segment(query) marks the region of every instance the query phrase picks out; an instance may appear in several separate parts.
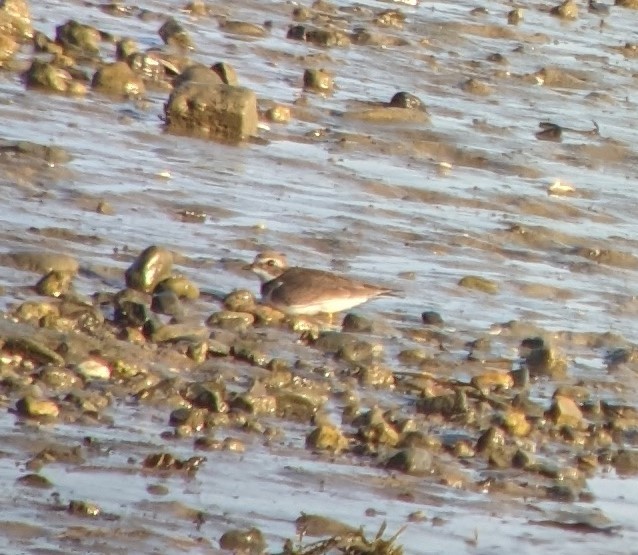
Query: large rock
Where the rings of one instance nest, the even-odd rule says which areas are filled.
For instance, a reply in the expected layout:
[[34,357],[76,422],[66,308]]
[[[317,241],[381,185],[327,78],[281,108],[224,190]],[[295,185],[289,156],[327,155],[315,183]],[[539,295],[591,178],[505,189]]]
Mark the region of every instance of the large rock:
[[174,132],[188,132],[231,141],[240,141],[256,134],[258,120],[256,94],[247,88],[221,84],[214,86],[198,83],[185,83],[173,92],[165,106],[166,123],[169,129]]

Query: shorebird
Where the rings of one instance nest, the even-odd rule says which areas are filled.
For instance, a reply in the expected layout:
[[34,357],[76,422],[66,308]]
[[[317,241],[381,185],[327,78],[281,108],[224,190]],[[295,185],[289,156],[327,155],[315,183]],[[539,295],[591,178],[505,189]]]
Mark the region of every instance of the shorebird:
[[257,255],[252,263],[244,267],[258,275],[262,283],[261,294],[263,302],[289,315],[314,315],[320,313],[334,314],[351,308],[376,297],[397,295],[395,291],[389,288],[377,286],[326,271],[300,267],[288,267],[285,255],[274,251],[264,251]]

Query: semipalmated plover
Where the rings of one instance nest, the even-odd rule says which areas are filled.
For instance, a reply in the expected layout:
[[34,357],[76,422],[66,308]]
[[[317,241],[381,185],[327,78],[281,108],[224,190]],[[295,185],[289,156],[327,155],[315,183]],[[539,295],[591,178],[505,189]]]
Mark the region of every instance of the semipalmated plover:
[[374,285],[322,270],[299,267],[288,267],[285,255],[274,251],[264,251],[256,256],[253,262],[245,267],[258,275],[262,282],[261,293],[263,302],[289,315],[312,315],[320,313],[334,314],[354,307],[376,297],[398,295],[392,289]]

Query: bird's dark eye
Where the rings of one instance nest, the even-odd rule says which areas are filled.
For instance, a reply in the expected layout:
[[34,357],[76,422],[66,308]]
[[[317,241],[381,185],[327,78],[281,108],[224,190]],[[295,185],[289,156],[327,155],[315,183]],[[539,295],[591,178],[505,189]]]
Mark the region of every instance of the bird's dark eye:
[[267,261],[267,265],[271,267],[276,266],[276,261],[272,259],[270,259]]

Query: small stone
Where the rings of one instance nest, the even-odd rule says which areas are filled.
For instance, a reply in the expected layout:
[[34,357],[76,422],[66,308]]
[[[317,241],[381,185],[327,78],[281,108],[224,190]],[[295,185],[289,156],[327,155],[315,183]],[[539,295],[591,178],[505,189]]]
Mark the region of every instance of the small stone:
[[115,56],[118,61],[124,61],[131,56],[139,51],[139,47],[136,41],[129,37],[124,37],[116,42],[116,49]]
[[518,25],[523,18],[523,10],[520,8],[516,8],[508,12],[507,18],[508,24],[513,25]]
[[161,247],[152,246],[147,248],[143,251],[126,271],[126,282],[128,287],[142,292],[151,293],[160,282],[169,277],[173,263],[173,257],[170,251]]
[[528,435],[531,431],[532,427],[527,418],[525,413],[512,409],[507,411],[503,416],[503,425],[508,432],[517,437],[523,437]]
[[505,390],[510,389],[514,386],[514,381],[512,377],[509,373],[493,372],[488,372],[472,378],[470,383],[480,391],[485,394],[493,390]]
[[474,78],[470,78],[462,83],[461,86],[462,90],[468,93],[480,96],[486,96],[491,95],[493,91],[492,87],[485,83]]
[[212,69],[202,64],[195,64],[187,67],[173,80],[173,86],[175,90],[186,84],[197,84],[215,86],[222,83],[220,76]]
[[216,62],[211,68],[219,77],[224,84],[234,86],[238,86],[239,84],[237,74],[235,70],[230,64],[223,62]]
[[18,478],[17,483],[23,486],[41,489],[49,489],[53,487],[53,483],[44,476],[37,474],[30,473],[32,474],[27,474]]
[[254,554],[258,554],[263,553],[266,547],[266,543],[262,532],[256,528],[252,528],[245,530],[229,530],[222,535],[219,541],[220,547],[225,550],[235,553]]
[[225,20],[220,23],[220,27],[224,32],[234,34],[257,38],[260,38],[266,36],[266,30],[263,26],[243,21]]
[[282,418],[299,422],[310,422],[317,412],[321,403],[314,399],[309,398],[306,396],[283,390],[275,395],[277,403],[277,413]]
[[51,418],[56,419],[59,415],[59,409],[56,403],[52,401],[44,399],[38,399],[31,396],[25,396],[16,403],[16,409],[18,414],[31,418]]
[[351,40],[348,34],[344,33],[344,32],[332,29],[307,29],[305,35],[305,40],[310,43],[326,48],[339,47],[346,47],[351,44]]
[[499,469],[509,469],[513,464],[513,459],[516,452],[514,448],[510,448],[506,446],[498,446],[493,448],[487,453],[488,457],[488,462],[491,467]]
[[76,365],[76,370],[83,378],[90,380],[101,380],[108,381],[111,377],[111,369],[103,360],[95,358],[88,359]]
[[390,387],[394,386],[396,381],[394,373],[391,369],[384,366],[372,364],[374,365],[365,365],[358,368],[356,372],[356,375],[360,383],[365,386],[378,387]]
[[70,48],[80,50],[84,55],[95,56],[99,55],[99,47],[101,40],[100,32],[94,27],[80,23],[74,20],[70,20],[65,23],[56,27],[56,42],[63,45],[66,49]]
[[246,448],[245,444],[240,440],[235,438],[227,437],[222,441],[221,448],[224,451],[234,452],[237,453],[241,453],[245,452]]
[[240,410],[253,415],[274,415],[277,411],[277,401],[275,397],[267,394],[263,391],[259,391],[255,389],[255,390],[239,395],[231,403],[233,409]]
[[303,82],[303,86],[304,90],[320,93],[331,93],[334,89],[334,79],[332,74],[326,70],[318,69],[307,69],[304,71]]
[[151,336],[152,341],[156,343],[175,342],[179,341],[196,342],[206,340],[211,332],[206,328],[196,324],[168,324],[166,325],[160,325],[152,331]]
[[190,342],[187,348],[186,354],[188,358],[199,364],[205,363],[209,350],[209,346],[207,340],[198,341]]
[[224,387],[217,383],[193,383],[188,386],[188,388],[181,393],[184,398],[195,406],[201,408],[206,409],[206,411],[219,413],[228,411],[228,406],[224,399],[226,395]]
[[270,121],[274,123],[282,124],[290,122],[291,116],[291,112],[289,107],[281,105],[277,105],[270,108],[265,112],[264,116]]
[[403,364],[408,365],[418,365],[432,358],[430,354],[420,349],[412,348],[414,349],[405,349],[399,352],[397,356],[398,360]]
[[512,459],[512,465],[516,468],[533,469],[537,463],[534,457],[531,453],[518,449],[515,453]]
[[405,109],[412,110],[426,111],[425,105],[419,98],[412,94],[402,91],[401,92],[395,93],[391,99],[388,105],[391,107],[401,108]]
[[161,37],[165,44],[186,50],[193,49],[193,43],[189,35],[183,26],[175,19],[171,17],[162,25],[158,31],[159,36]]
[[433,456],[430,452],[422,448],[413,447],[406,449],[400,451],[394,455],[386,462],[385,467],[390,469],[399,471],[407,474],[419,476],[431,474],[433,470],[433,465],[434,461]]
[[548,415],[557,426],[567,426],[575,428],[579,428],[583,426],[584,421],[582,411],[574,401],[567,397],[558,395],[554,397],[552,404],[548,412]]
[[497,283],[489,279],[478,276],[466,276],[460,279],[458,283],[459,286],[480,291],[491,294],[494,294],[498,292],[498,287]]
[[245,330],[254,324],[255,318],[251,313],[245,312],[237,312],[226,310],[214,313],[205,321],[208,326],[229,330],[238,331]]
[[552,347],[543,346],[543,347],[532,349],[524,358],[525,364],[529,371],[530,376],[549,376],[555,379],[560,379],[566,375],[567,363],[565,359],[561,356]]
[[171,276],[161,281],[156,287],[155,292],[160,292],[169,291],[175,294],[180,299],[195,300],[199,298],[200,292],[198,286],[189,279],[183,276]]
[[237,312],[252,312],[255,307],[256,302],[255,297],[251,291],[244,289],[239,289],[231,292],[224,299],[224,306],[228,311]]
[[398,10],[393,9],[389,9],[383,11],[377,15],[373,18],[373,23],[379,26],[386,27],[391,27],[397,29],[402,29],[406,18],[405,14]]
[[564,19],[576,19],[578,16],[578,6],[574,0],[565,0],[559,5],[554,7],[550,10],[550,14]]
[[341,536],[357,532],[357,529],[338,520],[320,515],[302,513],[295,521],[295,527],[297,534],[303,537],[308,536],[308,537]]
[[46,296],[59,297],[68,292],[71,286],[75,273],[73,272],[64,272],[53,270],[41,278],[37,283],[35,287],[38,294]]
[[380,410],[374,408],[366,416],[368,422],[358,428],[357,435],[366,442],[375,445],[384,445],[392,447],[396,446],[399,442],[400,437],[399,433],[391,423],[387,422]]
[[345,343],[338,351],[336,354],[338,358],[350,363],[356,363],[369,362],[380,354],[381,345],[376,345],[366,341],[354,340]]
[[485,431],[477,440],[476,448],[477,452],[483,453],[486,452],[488,453],[494,449],[504,446],[506,442],[505,434],[502,429],[492,426]]
[[62,68],[58,67],[52,63],[36,59],[34,59],[31,65],[25,74],[25,80],[27,87],[35,89],[41,89],[60,93],[70,92],[69,90],[72,78],[69,72]]
[[131,97],[137,97],[145,94],[145,86],[143,80],[132,70],[128,64],[122,61],[107,64],[97,70],[93,77],[91,85],[94,90],[106,94]]
[[67,391],[79,384],[80,380],[76,373],[66,368],[49,365],[41,370],[39,377],[40,383],[45,385],[56,392]]
[[72,500],[68,506],[68,512],[73,515],[87,517],[95,517],[99,516],[101,512],[100,508],[96,504],[84,501]]
[[207,412],[205,409],[193,408],[186,408],[179,408],[172,411],[169,417],[169,425],[176,427],[181,426],[187,427],[193,431],[199,431],[203,429],[206,419]]
[[113,207],[108,201],[104,200],[99,200],[95,209],[98,214],[107,215],[113,215],[115,212]]
[[348,448],[348,441],[339,428],[333,425],[324,424],[314,429],[306,438],[306,448],[330,451],[331,452],[338,453]]
[[426,311],[421,314],[422,322],[427,325],[440,327],[444,325],[443,319],[439,313],[434,311]]
[[342,332],[351,332],[362,333],[371,332],[373,328],[373,324],[372,320],[356,314],[352,313],[348,313],[344,318],[342,325]]
[[168,495],[169,491],[168,487],[162,484],[149,484],[146,489],[149,494],[157,496],[163,496]]

